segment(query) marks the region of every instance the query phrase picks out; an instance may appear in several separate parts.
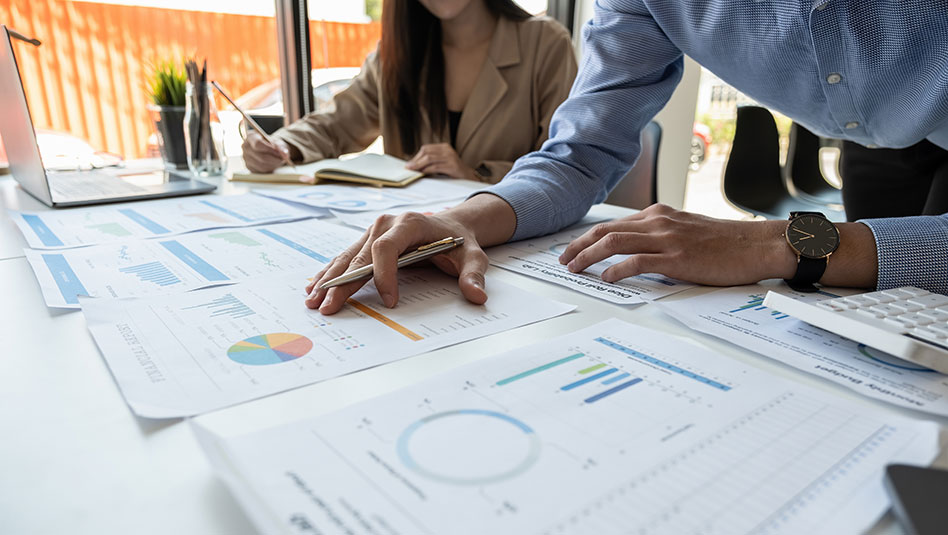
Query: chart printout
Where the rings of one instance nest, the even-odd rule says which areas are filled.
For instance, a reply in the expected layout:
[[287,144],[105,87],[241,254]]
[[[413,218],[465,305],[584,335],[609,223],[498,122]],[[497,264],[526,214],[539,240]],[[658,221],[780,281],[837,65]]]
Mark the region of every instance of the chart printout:
[[575,307],[539,297],[496,280],[491,280],[492,295],[486,306],[466,302],[457,286],[457,279],[430,268],[399,270],[400,301],[394,309],[385,308],[371,282],[353,296],[343,310],[329,317],[304,307],[306,273],[267,277],[233,285],[168,296],[121,300],[83,299],[83,311],[90,329],[128,404],[142,417],[161,418],[192,415],[334,377],[564,314]]
[[449,200],[458,200],[464,198],[473,191],[470,186],[455,183],[448,179],[429,179],[420,179],[408,186],[396,188],[392,187],[359,186],[335,184],[321,184],[289,189],[259,189],[254,191],[258,194],[286,201],[305,204],[314,207],[355,212],[385,210],[393,207]]
[[143,238],[166,237],[203,229],[237,227],[302,219],[327,214],[250,194],[228,196],[208,196],[167,199],[93,207],[34,212],[14,212],[10,214],[31,247],[39,249],[59,249],[133,240]]
[[360,237],[356,230],[314,219],[293,222],[246,228],[233,228],[202,231],[166,239],[132,241],[59,251],[42,251],[26,250],[26,256],[39,283],[48,306],[59,308],[79,308],[79,296],[119,298],[148,296],[232,283],[254,277],[309,268],[311,276]]
[[938,426],[848,404],[831,395],[786,381],[655,331],[613,319],[567,335],[474,363],[412,386],[336,412],[274,428],[219,436],[197,421],[194,429],[217,470],[262,533],[385,534],[471,534],[710,535],[832,533],[858,533],[872,524],[889,508],[881,474],[887,462],[929,463],[938,453]]
[[901,406],[948,417],[948,377],[811,325],[763,306],[762,301],[768,290],[775,290],[803,300],[814,301],[855,293],[850,290],[825,289],[818,293],[804,294],[790,290],[785,284],[768,281],[762,284],[722,289],[686,299],[660,302],[660,308],[691,328],[723,339],[811,374],[844,386],[866,396]]
[[572,273],[557,260],[571,242],[583,235],[590,227],[577,227],[544,237],[525,240],[488,249],[490,262],[499,267],[557,284],[594,297],[618,304],[636,304],[661,298],[694,287],[694,285],[657,274],[644,274],[623,279],[615,283],[609,283],[602,280],[601,275],[607,268],[626,259],[629,255],[617,255],[593,265],[581,273]]
[[408,212],[416,212],[425,215],[433,215],[453,207],[462,202],[463,198],[459,198],[438,202],[415,205],[403,206],[387,209],[364,212],[350,212],[342,210],[330,210],[331,214],[347,225],[365,230],[369,228],[375,221],[379,217],[386,214],[391,215],[398,215]]

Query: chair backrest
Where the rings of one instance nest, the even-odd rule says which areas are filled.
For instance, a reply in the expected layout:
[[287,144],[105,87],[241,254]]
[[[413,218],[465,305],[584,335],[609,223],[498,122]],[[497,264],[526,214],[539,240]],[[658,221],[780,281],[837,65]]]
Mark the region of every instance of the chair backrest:
[[819,153],[821,144],[820,138],[798,123],[794,122],[791,126],[786,162],[784,166],[785,175],[797,189],[806,193],[819,193],[828,185],[822,175],[820,166]]
[[610,204],[637,209],[643,209],[657,202],[657,179],[658,157],[661,142],[662,132],[661,126],[656,121],[650,121],[643,129],[641,135],[641,150],[637,161],[612,191],[605,202]]
[[781,170],[779,158],[779,136],[774,117],[768,109],[757,106],[742,106],[737,108],[737,116],[735,134],[725,168],[723,183],[724,192],[727,199],[740,208],[754,212],[768,212],[789,195]]

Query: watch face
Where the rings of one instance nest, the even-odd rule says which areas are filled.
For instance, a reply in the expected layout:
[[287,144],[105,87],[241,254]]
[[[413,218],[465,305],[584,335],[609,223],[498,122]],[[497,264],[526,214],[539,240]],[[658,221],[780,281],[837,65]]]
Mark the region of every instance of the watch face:
[[791,247],[803,257],[812,258],[823,258],[835,251],[839,244],[839,233],[834,225],[822,216],[805,214],[797,217],[790,221],[786,231],[786,237]]

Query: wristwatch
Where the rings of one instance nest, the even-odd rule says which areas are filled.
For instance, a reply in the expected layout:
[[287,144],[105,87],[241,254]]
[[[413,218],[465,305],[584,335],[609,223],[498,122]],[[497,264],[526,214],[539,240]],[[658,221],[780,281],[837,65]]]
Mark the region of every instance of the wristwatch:
[[829,257],[839,246],[840,236],[837,227],[820,212],[791,212],[785,235],[787,242],[796,254],[798,259],[796,274],[790,279],[786,279],[787,284],[794,290],[802,292],[814,292],[818,290],[814,285],[822,276],[825,271]]

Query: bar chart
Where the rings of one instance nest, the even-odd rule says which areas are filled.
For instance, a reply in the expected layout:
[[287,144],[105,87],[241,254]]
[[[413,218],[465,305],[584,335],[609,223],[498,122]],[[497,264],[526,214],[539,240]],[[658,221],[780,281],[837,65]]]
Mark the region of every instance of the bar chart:
[[144,264],[120,268],[118,272],[134,275],[144,282],[149,282],[161,286],[170,286],[181,283],[181,280],[176,276],[161,262],[157,261]]

